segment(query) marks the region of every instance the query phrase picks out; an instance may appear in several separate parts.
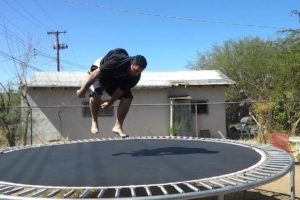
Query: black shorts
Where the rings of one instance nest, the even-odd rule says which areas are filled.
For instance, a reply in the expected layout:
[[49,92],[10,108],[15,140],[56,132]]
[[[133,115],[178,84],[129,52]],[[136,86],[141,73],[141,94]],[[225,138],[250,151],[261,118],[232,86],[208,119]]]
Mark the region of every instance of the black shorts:
[[[88,95],[90,96],[97,95],[101,96],[102,95],[104,90],[108,95],[112,96],[112,95],[117,88],[119,88],[119,87],[115,85],[109,86],[104,86],[98,78],[91,86],[89,89],[90,94]],[[124,93],[119,99],[125,98],[128,99],[133,99],[133,96],[130,90],[126,90],[128,91],[124,91]]]

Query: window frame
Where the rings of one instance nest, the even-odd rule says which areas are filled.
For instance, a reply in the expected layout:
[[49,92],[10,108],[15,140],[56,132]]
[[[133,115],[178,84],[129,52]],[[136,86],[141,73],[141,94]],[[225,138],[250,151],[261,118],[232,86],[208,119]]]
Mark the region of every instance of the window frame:
[[202,99],[197,100],[193,99],[192,101],[191,99],[191,108],[192,114],[195,114],[196,112],[195,113],[196,109],[196,103],[197,105],[197,112],[198,116],[200,114],[209,114],[209,111],[208,100]]

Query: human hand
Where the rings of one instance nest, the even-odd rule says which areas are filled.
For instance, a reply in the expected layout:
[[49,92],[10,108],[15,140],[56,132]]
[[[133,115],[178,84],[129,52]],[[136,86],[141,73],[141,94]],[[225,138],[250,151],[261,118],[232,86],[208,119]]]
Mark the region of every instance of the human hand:
[[76,92],[76,95],[80,98],[86,97],[85,96],[85,92],[84,92],[80,89],[79,88]]
[[111,104],[110,105],[109,101],[106,101],[102,103],[101,106],[102,109],[109,107]]

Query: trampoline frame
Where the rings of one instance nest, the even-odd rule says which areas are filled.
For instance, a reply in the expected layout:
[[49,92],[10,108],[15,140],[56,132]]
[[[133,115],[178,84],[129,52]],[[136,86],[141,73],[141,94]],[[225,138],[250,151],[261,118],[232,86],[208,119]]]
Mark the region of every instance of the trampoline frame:
[[[108,199],[135,199],[139,200],[176,199],[187,199],[200,198],[212,196],[218,196],[220,200],[224,198],[224,194],[246,190],[269,183],[282,177],[290,172],[291,199],[295,200],[294,175],[294,161],[291,155],[284,151],[273,146],[247,142],[221,139],[169,136],[142,136],[138,137],[131,137],[123,139],[119,138],[112,138],[90,139],[62,142],[47,144],[6,148],[0,150],[0,154],[31,148],[36,148],[48,146],[74,144],[74,143],[95,142],[121,140],[150,139],[164,139],[185,140],[202,141],[222,143],[237,145],[253,149],[261,155],[261,160],[254,165],[246,169],[229,174],[207,178],[177,182],[173,182],[158,184],[121,186],[99,187],[64,187],[54,186],[30,185],[6,182],[0,181],[0,199],[12,199],[16,200],[25,199],[38,199],[61,198],[65,199],[84,198],[88,198],[91,193],[96,194],[97,198]],[[140,196],[138,190],[143,190],[146,195]],[[113,197],[107,197],[106,193],[113,194]],[[121,194],[126,190],[127,197]],[[56,196],[60,193],[60,197]]]

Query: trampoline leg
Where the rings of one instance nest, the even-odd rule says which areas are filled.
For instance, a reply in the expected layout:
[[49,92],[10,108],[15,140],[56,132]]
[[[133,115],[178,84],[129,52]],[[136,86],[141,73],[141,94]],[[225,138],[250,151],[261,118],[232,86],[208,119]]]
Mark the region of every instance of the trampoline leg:
[[290,171],[290,189],[291,195],[290,193],[291,199],[291,200],[295,200],[295,166],[293,165]]
[[224,200],[224,194],[222,194],[218,195],[218,196],[217,200]]

